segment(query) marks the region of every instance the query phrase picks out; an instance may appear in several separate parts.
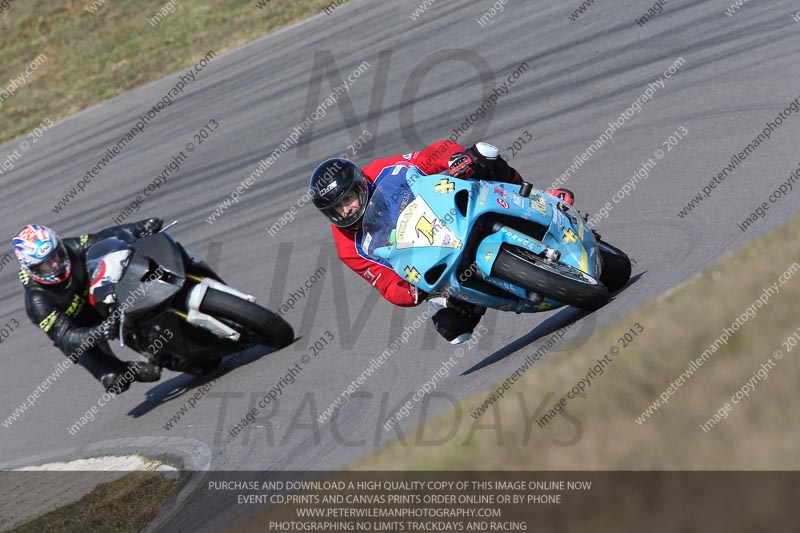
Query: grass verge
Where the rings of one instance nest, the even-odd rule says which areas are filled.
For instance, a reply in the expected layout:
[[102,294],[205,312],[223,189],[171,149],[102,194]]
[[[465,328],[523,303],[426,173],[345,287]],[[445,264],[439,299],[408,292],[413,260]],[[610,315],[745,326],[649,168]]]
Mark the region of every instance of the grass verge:
[[[284,25],[319,12],[331,2],[323,0],[274,1],[266,0],[212,0],[208,2],[96,0],[50,2],[46,0],[9,0],[9,7],[0,12],[0,49],[4,50],[0,67],[0,143],[34,128],[48,118],[54,121],[97,103],[192,64],[210,50],[219,52],[240,45]],[[155,27],[151,22],[156,17]]]
[[[800,379],[800,342],[794,350],[787,340],[796,332],[800,339],[800,318],[796,312],[800,289],[800,218],[796,218],[720,260],[708,270],[593,335],[587,343],[574,350],[562,350],[538,362],[477,420],[469,414],[487,398],[484,394],[463,403],[463,420],[451,410],[406,435],[405,444],[398,442],[353,466],[358,470],[558,470],[799,469],[800,451],[796,429],[800,423],[796,405]],[[557,414],[542,427],[538,421],[615,346],[622,347],[621,337],[638,323],[644,330],[592,377],[583,397],[568,400],[563,414]],[[796,272],[765,302],[755,303],[790,268]],[[531,346],[505,365],[511,373],[536,346]],[[452,435],[439,445],[424,444]],[[652,408],[664,393],[666,402]],[[637,283],[649,283],[647,273]],[[776,359],[776,349],[783,352],[783,359]],[[731,332],[722,344],[725,327]],[[641,416],[650,407],[650,418]],[[717,421],[703,429],[716,415]]]
[[177,483],[177,479],[168,479],[156,472],[134,472],[115,481],[99,485],[95,490],[77,502],[49,513],[12,530],[12,533],[38,533],[44,531],[57,531],[67,533],[104,533],[112,531],[116,533],[133,533],[141,531],[157,514],[162,503],[173,491]]

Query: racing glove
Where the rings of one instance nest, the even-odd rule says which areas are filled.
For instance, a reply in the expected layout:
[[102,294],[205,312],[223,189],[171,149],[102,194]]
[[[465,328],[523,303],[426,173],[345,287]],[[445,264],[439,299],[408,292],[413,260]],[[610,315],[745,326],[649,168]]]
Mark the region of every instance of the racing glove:
[[136,224],[133,233],[138,238],[149,236],[158,232],[163,227],[163,221],[159,218],[152,217]]
[[69,357],[73,363],[76,362],[76,358],[72,358],[79,346],[84,354],[89,348],[94,348],[108,341],[118,338],[118,322],[111,320],[106,320],[95,326],[82,328],[74,328],[67,334],[56,341],[56,346],[60,347],[66,353],[73,352]]
[[488,179],[489,174],[486,166],[469,154],[465,152],[457,152],[451,155],[448,164],[449,172],[452,177],[465,180],[471,179],[476,180]]
[[108,341],[118,339],[119,335],[119,321],[112,315],[99,324],[90,329],[97,335]]
[[485,177],[475,178],[514,184],[522,184],[523,180],[519,173],[506,162],[499,154],[499,150],[496,146],[483,142],[479,142],[467,148],[467,153],[473,161],[476,168],[480,168]]

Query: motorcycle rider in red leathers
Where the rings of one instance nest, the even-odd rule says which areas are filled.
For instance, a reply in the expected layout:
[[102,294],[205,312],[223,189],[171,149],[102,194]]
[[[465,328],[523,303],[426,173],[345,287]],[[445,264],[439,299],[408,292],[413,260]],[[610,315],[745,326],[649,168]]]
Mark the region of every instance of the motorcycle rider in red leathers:
[[[521,185],[524,179],[499,156],[499,149],[489,144],[480,142],[466,149],[452,140],[436,142],[420,151],[376,160],[361,169],[346,159],[329,159],[318,166],[311,177],[310,190],[314,205],[332,222],[331,227],[338,254],[341,260],[378,290],[386,300],[398,306],[413,307],[425,301],[428,295],[395,273],[393,269],[368,256],[361,247],[361,223],[371,192],[371,186],[384,168],[399,164],[414,165],[427,175],[448,171],[454,177],[462,179],[480,179]],[[453,345],[468,340],[485,311],[484,307],[450,297],[445,302],[444,298],[433,298],[428,302],[432,320],[437,331]],[[572,193],[565,189],[546,191],[572,204],[574,199]]]

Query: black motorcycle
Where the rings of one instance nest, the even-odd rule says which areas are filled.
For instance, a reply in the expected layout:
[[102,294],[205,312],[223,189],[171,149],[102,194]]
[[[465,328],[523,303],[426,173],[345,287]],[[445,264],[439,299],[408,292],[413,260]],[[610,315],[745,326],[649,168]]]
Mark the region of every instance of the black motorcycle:
[[87,271],[90,276],[89,300],[104,318],[118,318],[120,346],[126,346],[148,357],[153,364],[176,371],[207,372],[217,368],[224,357],[255,345],[264,345],[277,349],[291,344],[294,339],[294,330],[281,316],[255,303],[255,298],[231,288],[201,259],[188,251],[165,232],[137,239],[128,231],[120,230],[117,235],[97,243],[87,253]]

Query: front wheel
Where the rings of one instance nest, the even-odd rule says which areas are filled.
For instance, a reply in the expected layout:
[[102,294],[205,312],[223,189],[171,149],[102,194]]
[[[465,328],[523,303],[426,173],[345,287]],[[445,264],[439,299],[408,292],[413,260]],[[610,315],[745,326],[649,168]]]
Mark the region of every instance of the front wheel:
[[548,262],[527,250],[513,246],[503,245],[493,267],[492,274],[524,288],[571,306],[594,311],[606,304],[609,299],[609,292],[603,283],[572,267],[558,262]]
[[209,288],[200,307],[202,311],[215,317],[224,319],[239,326],[237,329],[246,336],[255,338],[258,343],[273,347],[277,349],[282,348],[292,343],[294,339],[294,330],[281,316],[257,304],[219,290]]

